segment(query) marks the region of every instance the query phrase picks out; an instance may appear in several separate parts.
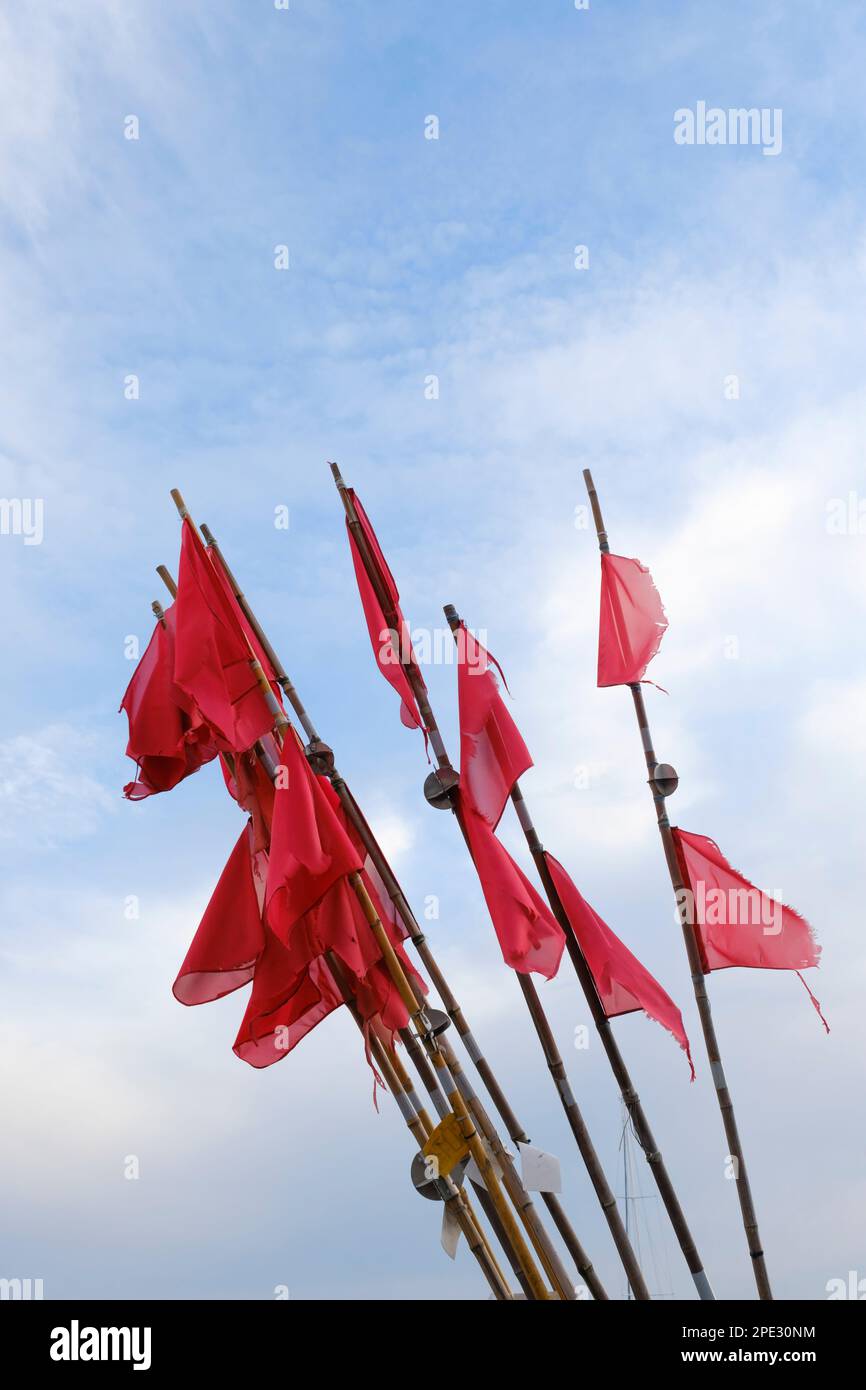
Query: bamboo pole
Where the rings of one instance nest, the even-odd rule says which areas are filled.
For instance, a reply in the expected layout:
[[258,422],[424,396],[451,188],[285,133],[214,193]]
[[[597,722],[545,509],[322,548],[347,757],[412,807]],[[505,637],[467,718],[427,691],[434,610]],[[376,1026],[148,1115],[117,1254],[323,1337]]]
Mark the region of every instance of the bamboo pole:
[[[454,1213],[470,1249],[480,1266],[497,1300],[512,1299],[512,1294],[481,1226],[468,1199],[449,1178],[439,1178],[436,1183],[441,1198],[447,1203],[456,1203]],[[382,1075],[408,1127],[421,1148],[432,1129],[429,1118],[417,1099],[408,1077],[399,1065],[396,1052],[392,1057],[371,1029],[369,1039],[371,1055],[374,1064]],[[365,1028],[337,957],[328,952],[328,967],[353,1018],[366,1039]],[[172,596],[176,596],[176,584],[167,567],[160,565],[157,569]],[[155,600],[151,606],[158,621],[164,625],[165,620],[162,605]],[[234,759],[223,753],[231,773],[234,769]],[[408,1029],[400,1031],[405,1040],[414,1039]],[[513,1257],[506,1244],[506,1253]]]
[[[405,1071],[398,1065],[399,1059],[376,1036],[372,1028],[367,1033],[344,972],[337,957],[330,951],[326,957],[329,969],[349,1011],[363,1036],[369,1038],[371,1057],[391,1093],[410,1132],[421,1150],[433,1128],[428,1116],[418,1102]],[[470,1249],[480,1266],[497,1300],[503,1301],[512,1299],[511,1291],[468,1199],[450,1177],[440,1177],[434,1180],[442,1200],[450,1206]]]
[[[467,1197],[448,1179],[437,1180],[440,1195],[446,1200],[457,1199],[455,1214],[470,1248],[498,1299],[511,1298],[512,1294],[503,1276],[481,1225],[478,1221]],[[401,1068],[396,1053],[391,1056],[370,1029],[370,1047],[374,1063],[385,1078],[398,1106],[411,1131],[422,1146],[432,1128],[429,1117],[418,1101],[408,1077]],[[337,957],[328,952],[328,962],[331,973],[354,1019],[365,1034],[364,1024],[355,1004]],[[156,569],[172,596],[177,592],[175,581],[166,566],[160,565]],[[257,754],[271,779],[276,775],[276,766],[269,766],[269,760],[262,745],[257,745]],[[507,1243],[507,1237],[500,1222],[496,1230],[501,1236],[510,1262],[518,1263]],[[155,601],[151,606],[159,622],[165,622],[161,605]],[[230,774],[234,775],[234,758],[223,752]],[[250,665],[261,670],[259,663],[253,659]],[[411,1036],[408,1030],[401,1030],[401,1035]]]
[[[514,971],[541,1045],[549,1071],[570,1127],[636,1299],[646,1301],[650,1295],[611,1189],[568,1080],[564,1064],[535,986],[529,976]],[[400,657],[437,760],[438,774],[448,805],[454,814],[471,857],[471,850],[459,799],[458,776],[449,758],[430,704],[427,688],[419,669],[413,661],[405,659],[401,644]],[[354,539],[390,629],[398,630],[397,615],[370,551],[351,498],[336,463],[330,465]]]
[[[414,1034],[409,1028],[400,1030],[400,1036],[416,1070],[441,1119],[445,1119],[450,1111],[444,1099],[433,1072]],[[508,1241],[495,1209],[484,1187],[472,1180],[472,1186],[479,1204],[509,1260],[514,1276],[528,1299],[532,1299],[532,1290]],[[395,1055],[393,1059],[396,1067],[400,1059]],[[461,1085],[461,1093],[466,1097]]]
[[156,567],[156,571],[165,584],[172,599],[176,598],[177,592],[177,586],[175,581],[168,568],[164,565],[160,565]]
[[[529,1137],[514,1114],[455,997],[444,976],[384,854],[351,791],[336,768],[331,748],[321,739],[311,719],[208,526],[200,527],[208,547],[224,574],[241,609],[266,654],[277,679],[308,737],[307,755],[317,769],[327,774],[346,814],[357,831],[418,954],[513,1142],[529,1144]],[[447,1060],[477,1124],[490,1145],[501,1168],[507,1192],[518,1209],[535,1248],[561,1297],[574,1298],[573,1288],[512,1161],[499,1140],[495,1128],[445,1039],[439,1039]],[[555,1194],[540,1194],[589,1292],[597,1300],[607,1300],[607,1294]]]
[[[729,1152],[728,1159],[734,1161],[736,1187],[759,1299],[770,1302],[773,1298],[760,1237],[756,1213],[735,1115],[733,1101],[727,1084],[704,975],[695,925],[686,908],[687,899],[667,809],[665,792],[655,779],[655,772],[659,764],[653,746],[641,685],[636,683],[629,686],[631,692],[649,776],[648,783],[656,810],[656,817],[669,874],[678,906],[685,945],[698,1011]],[[610,550],[597,492],[589,469],[584,469],[583,474],[590,502],[600,550],[604,554]]]
[[[701,1300],[711,1301],[715,1298],[661,1153],[656,1143],[641,1101],[600,1000],[593,976],[552,877],[541,840],[534,825],[518,779],[511,793],[511,799],[553,913],[564,932],[568,954],[583,991],[640,1147],[647,1161]],[[455,607],[449,604],[443,608],[456,642],[462,622]]]
[[[424,1012],[423,999],[417,998],[358,872],[347,877],[381,951],[384,963],[437,1074],[438,1079],[457,1119],[469,1151],[481,1174],[486,1189],[535,1299],[545,1301],[548,1297],[547,1286],[534,1261],[500,1185],[497,1174],[444,1058]],[[250,667],[257,679],[264,698],[275,720],[275,737],[279,747],[284,737],[297,737],[275,697],[261,665],[251,649]],[[179,489],[171,489],[171,496],[182,519],[194,524]]]

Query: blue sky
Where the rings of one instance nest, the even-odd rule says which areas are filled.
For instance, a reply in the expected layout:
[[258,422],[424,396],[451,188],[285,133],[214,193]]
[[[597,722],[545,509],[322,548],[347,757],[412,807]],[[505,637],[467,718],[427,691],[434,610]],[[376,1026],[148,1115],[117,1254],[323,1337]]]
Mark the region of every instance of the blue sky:
[[[825,949],[814,987],[833,1029],[826,1038],[796,979],[729,970],[710,983],[773,1280],[779,1296],[824,1297],[826,1281],[864,1268],[862,938],[866,527],[828,528],[834,499],[863,499],[865,218],[857,155],[863,144],[864,21],[859,5],[707,4],[421,3],[151,3],[85,0],[17,9],[0,17],[4,118],[0,135],[0,496],[44,499],[43,544],[0,535],[6,640],[0,749],[4,1145],[4,1276],[44,1277],[46,1296],[268,1297],[282,1283],[297,1297],[483,1297],[478,1271],[464,1249],[453,1266],[438,1247],[437,1213],[408,1186],[409,1140],[387,1100],[375,1115],[368,1073],[349,1020],[334,1016],[281,1065],[256,1075],[231,1055],[241,999],[184,1011],[169,987],[240,824],[213,768],[143,806],[123,803],[125,727],[114,711],[131,673],[124,641],[148,636],[157,562],[176,567],[179,528],[167,489],[180,485],[195,517],[213,528],[416,904],[436,893],[442,912],[429,934],[528,1131],[563,1160],[566,1207],[613,1293],[623,1282],[452,822],[424,806],[421,742],[398,724],[394,697],[373,668],[327,458],[337,458],[372,515],[414,625],[430,631],[454,601],[503,664],[536,766],[524,785],[541,833],[589,898],[678,999],[692,1037],[698,1084],[662,1031],[634,1016],[615,1025],[719,1294],[752,1294],[734,1193],[722,1177],[724,1149],[626,695],[594,688],[598,551],[582,520],[582,466],[594,468],[614,547],[651,565],[671,619],[648,698],[658,749],[682,774],[672,814],[689,829],[714,836],[735,865],[811,917]],[[586,1009],[567,975],[542,991],[600,1154],[618,1182],[619,1103],[600,1056],[570,1048]],[[697,103],[782,109],[783,150],[675,145],[674,111]],[[689,1295],[689,1275],[653,1213],[661,1262],[656,1291]],[[454,670],[428,670],[435,706],[456,757]],[[140,1180],[123,1179],[125,1156],[139,1157]],[[273,268],[277,245],[289,246],[290,269]],[[574,268],[574,246],[589,247],[589,269]],[[290,507],[289,531],[272,525],[279,505]]]

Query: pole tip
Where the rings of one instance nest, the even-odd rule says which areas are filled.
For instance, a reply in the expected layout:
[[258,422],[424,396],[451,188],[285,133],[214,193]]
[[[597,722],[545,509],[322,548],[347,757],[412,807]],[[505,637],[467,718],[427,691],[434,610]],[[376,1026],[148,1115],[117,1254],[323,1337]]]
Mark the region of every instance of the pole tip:
[[151,606],[152,610],[155,616],[160,622],[164,621],[164,609],[158,600],[153,600]]
[[328,461],[334,480],[338,487],[340,487],[344,485],[339,466],[335,461]]
[[162,580],[172,597],[176,597],[177,591],[177,586],[168,568],[165,565],[161,564],[156,567],[156,572]]
[[200,526],[201,533],[205,541],[208,546],[215,544],[214,538],[207,524],[203,523]]
[[186,519],[188,512],[182,494],[178,488],[172,488],[170,494],[182,519]]
[[443,610],[444,614],[449,625],[452,630],[456,630],[460,625],[460,618],[456,607],[452,604],[445,604]]

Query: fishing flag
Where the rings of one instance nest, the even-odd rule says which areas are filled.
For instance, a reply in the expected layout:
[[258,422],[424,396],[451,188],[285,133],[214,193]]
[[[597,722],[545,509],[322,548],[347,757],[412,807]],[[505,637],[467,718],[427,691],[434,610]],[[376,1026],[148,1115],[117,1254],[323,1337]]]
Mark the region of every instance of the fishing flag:
[[[263,929],[264,948],[255,968],[251,995],[234,1047],[237,1056],[255,1067],[269,1066],[293,1049],[306,1034],[346,1000],[329,962],[335,958],[356,1012],[363,1024],[369,1052],[369,1028],[374,1027],[381,1040],[393,1047],[395,1033],[408,1025],[408,1012],[385,966],[380,947],[365,917],[360,902],[345,876],[336,878],[317,901],[289,924],[284,902],[276,914],[267,911]],[[417,995],[426,993],[426,986],[405,955],[400,937],[383,922],[386,933]],[[310,886],[305,873],[301,872],[302,885]],[[272,873],[267,870],[267,885],[271,885]]]
[[605,1016],[609,1018],[640,1010],[670,1032],[687,1055],[693,1080],[695,1073],[681,1012],[660,985],[585,900],[561,864],[549,853],[544,854],[558,893],[582,952],[592,974]]
[[[287,731],[274,784],[250,755],[237,756],[227,781],[230,791],[251,816],[222,874],[172,989],[180,1003],[197,1004],[217,999],[252,980],[252,991],[234,1046],[236,1056],[260,1069],[286,1056],[306,1034],[346,1000],[330,965],[335,958],[368,1041],[370,1027],[391,1047],[397,1030],[407,1025],[409,1015],[383,961],[381,950],[348,879],[355,872],[365,878],[361,857],[334,806],[335,794],[310,768],[294,730]],[[428,988],[404,953],[401,933],[383,917],[383,925],[405,972],[419,996]]]
[[546,905],[484,818],[466,805],[463,817],[472,856],[506,964],[520,973],[538,973],[550,980],[557,973],[565,943],[564,933]]
[[236,611],[188,518],[183,520],[181,552],[176,601],[176,635],[174,661],[174,681],[195,704],[223,744],[235,752],[244,752],[272,728],[274,720],[250,666],[252,654]]
[[498,682],[491,668],[495,661],[461,622],[458,632],[458,693],[460,724],[461,772],[461,796],[470,801],[474,810],[493,828],[497,825],[512,788],[520,776],[532,766],[532,759],[522,737],[500,695]]
[[798,975],[829,1032],[819,1006],[800,973],[802,969],[819,966],[820,948],[810,925],[800,914],[761,891],[735,870],[724,857],[717,844],[709,838],[674,828],[672,832],[685,888],[681,909],[694,926],[705,973],[737,966],[755,968],[792,970]]
[[239,601],[235,590],[222,565],[208,545],[203,551],[210,563],[219,585],[226,597],[229,606],[234,614],[239,625],[252,648],[255,656],[261,665],[277,699],[282,705],[282,692],[271,662],[252,624],[247,617]]
[[383,609],[373,581],[367,571],[362,554],[348,519],[346,523],[355,574],[374,655],[381,672],[401,699],[400,717],[405,727],[424,728],[415,697],[403,664],[418,666],[410,639],[409,627],[400,608],[399,593],[372,526],[354,490],[346,489],[351,499],[384,595],[391,613],[390,621]]
[[173,986],[173,994],[184,1005],[196,1005],[218,999],[249,982],[265,947],[265,936],[253,873],[251,830],[245,826],[223,871]]
[[529,752],[502,700],[491,664],[496,662],[462,624],[458,632],[458,692],[461,754],[460,799],[463,822],[485,899],[506,963],[520,973],[538,973],[549,979],[557,973],[565,942],[564,933],[548,908],[494,832],[514,783],[533,764]]
[[339,878],[360,870],[362,860],[340,822],[305,756],[294,730],[289,727],[283,742],[274,790],[265,908],[268,923],[286,943],[294,926]]
[[[267,1067],[280,1060],[326,1017],[347,1002],[324,953],[314,957],[302,971],[295,970],[289,951],[272,932],[266,930],[266,948],[256,968],[251,995],[233,1047],[236,1056],[257,1068]],[[371,1028],[388,1047],[394,1047],[396,1031],[407,1026],[408,1014],[381,958],[376,956],[363,976],[356,976],[340,961],[351,1002],[363,1025],[369,1061],[369,1033]]]
[[193,702],[174,683],[174,661],[176,618],[175,606],[171,604],[157,624],[119,706],[127,714],[129,731],[126,753],[137,765],[138,778],[124,787],[124,796],[131,800],[139,800],[156,793],[167,791],[218,755],[210,728]]
[[601,589],[597,683],[599,687],[637,683],[643,680],[648,664],[658,651],[662,637],[668,625],[660,597],[648,569],[637,560],[609,553],[601,553]]
[[233,1046],[236,1056],[259,1070],[282,1059],[313,1029],[344,1002],[324,960],[316,959],[303,971],[295,971],[286,958],[286,950],[271,932],[266,931],[264,950],[256,971],[251,995]]
[[[275,791],[273,783],[259,760],[253,752],[234,755],[230,767],[225,760],[220,760],[228,792],[251,819],[253,853],[269,848],[275,803]],[[274,741],[274,754],[278,747]]]
[[348,877],[357,872],[410,981],[426,994],[426,986],[401,948],[404,934],[385,909],[365,866],[361,847],[327,778],[314,775],[293,731],[285,738],[275,794],[268,872],[264,896],[266,923],[288,952],[287,961],[297,969],[333,950],[352,979],[353,990],[363,1009],[369,1001],[369,1015],[381,1012],[388,1021],[400,1004],[387,972],[369,977],[380,961],[380,949]]
[[[363,861],[362,880],[381,921],[394,930],[389,932],[393,940],[405,940],[409,933],[402,921],[386,885],[374,863],[358,827],[353,823],[329,779],[322,775],[318,780],[343,828]],[[372,833],[361,810],[352,797],[354,810],[372,837]],[[397,884],[397,892],[402,891]]]

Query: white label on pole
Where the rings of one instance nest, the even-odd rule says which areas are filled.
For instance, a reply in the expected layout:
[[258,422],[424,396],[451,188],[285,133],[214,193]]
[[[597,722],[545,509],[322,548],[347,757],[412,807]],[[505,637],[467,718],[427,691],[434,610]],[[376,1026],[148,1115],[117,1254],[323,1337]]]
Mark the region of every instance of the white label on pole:
[[556,1157],[531,1144],[517,1143],[521,1161],[521,1169],[524,1186],[528,1191],[560,1193],[562,1189],[560,1162]]
[[449,1201],[444,1204],[441,1238],[442,1247],[450,1259],[455,1260],[461,1233],[461,1229],[454,1210],[455,1202]]
[[475,1183],[483,1188],[486,1188],[486,1184],[474,1157],[470,1157],[465,1171],[467,1180]]
[[[467,1180],[471,1181],[486,1189],[487,1184],[474,1158],[470,1157],[465,1171]],[[500,1182],[502,1179],[502,1170],[498,1161],[492,1154],[488,1152],[488,1158],[493,1169],[495,1175]]]

